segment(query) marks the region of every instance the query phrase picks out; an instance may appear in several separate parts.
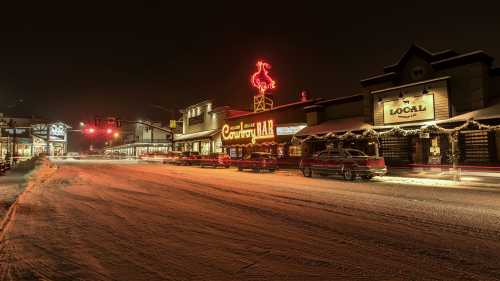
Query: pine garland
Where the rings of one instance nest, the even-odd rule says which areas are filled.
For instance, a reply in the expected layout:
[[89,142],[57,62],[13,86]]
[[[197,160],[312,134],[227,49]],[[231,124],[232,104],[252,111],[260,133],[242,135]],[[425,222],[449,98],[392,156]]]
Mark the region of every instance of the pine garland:
[[491,131],[500,129],[500,125],[486,125],[472,119],[468,119],[464,124],[451,129],[442,127],[436,124],[428,124],[424,125],[418,129],[404,129],[398,126],[395,126],[389,130],[379,132],[372,129],[366,129],[360,134],[354,133],[350,130],[342,134],[335,134],[333,131],[321,136],[317,135],[311,135],[301,139],[294,136],[292,140],[293,143],[303,143],[312,140],[316,140],[339,139],[337,140],[353,139],[357,140],[364,139],[376,139],[381,137],[394,136],[408,136],[417,135],[421,133],[428,133],[432,132],[446,134],[450,135],[454,138],[456,138],[458,132],[471,126],[476,126],[478,129]]

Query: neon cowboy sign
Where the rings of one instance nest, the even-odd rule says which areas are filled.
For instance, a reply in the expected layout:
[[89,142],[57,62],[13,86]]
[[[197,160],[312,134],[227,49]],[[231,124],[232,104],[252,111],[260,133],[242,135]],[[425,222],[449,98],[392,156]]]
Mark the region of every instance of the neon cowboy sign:
[[222,128],[222,137],[224,141],[249,140],[253,144],[257,143],[260,140],[270,139],[274,139],[275,135],[275,129],[273,120],[267,120],[263,121],[248,123],[241,122],[237,125],[230,126],[229,124],[225,124]]

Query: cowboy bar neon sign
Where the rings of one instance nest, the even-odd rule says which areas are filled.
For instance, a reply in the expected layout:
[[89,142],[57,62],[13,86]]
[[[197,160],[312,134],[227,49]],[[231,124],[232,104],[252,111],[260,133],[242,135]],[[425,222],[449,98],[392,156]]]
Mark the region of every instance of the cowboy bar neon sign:
[[272,139],[275,137],[274,126],[274,120],[266,120],[250,123],[246,123],[240,122],[240,124],[233,126],[226,124],[222,127],[222,139],[227,140],[250,139],[251,143],[255,144],[257,140],[266,139]]

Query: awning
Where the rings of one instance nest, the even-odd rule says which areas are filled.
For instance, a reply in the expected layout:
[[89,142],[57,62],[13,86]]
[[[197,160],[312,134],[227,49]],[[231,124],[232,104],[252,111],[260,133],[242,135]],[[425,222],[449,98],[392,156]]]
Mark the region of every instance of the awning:
[[480,109],[469,112],[459,115],[453,117],[446,120],[443,120],[436,123],[444,123],[455,122],[466,121],[471,119],[478,120],[491,119],[495,119],[500,118],[500,101],[499,103]]
[[218,130],[208,130],[206,131],[199,132],[188,134],[184,134],[174,135],[174,141],[181,141],[194,140],[199,139],[208,138],[218,133],[220,131]]
[[333,132],[334,133],[338,132],[355,131],[370,129],[374,126],[364,121],[364,117],[353,117],[349,118],[346,118],[330,120],[314,126],[310,126],[303,129],[294,135],[297,137],[315,135],[321,135]]

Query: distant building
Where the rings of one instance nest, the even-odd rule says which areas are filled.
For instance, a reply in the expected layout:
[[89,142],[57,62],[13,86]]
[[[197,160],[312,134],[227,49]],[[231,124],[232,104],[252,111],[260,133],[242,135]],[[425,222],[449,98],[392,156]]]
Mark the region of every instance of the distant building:
[[67,151],[67,130],[72,127],[62,122],[51,122],[38,118],[30,117],[8,116],[0,113],[0,157],[4,159],[13,157],[15,159],[26,159],[43,154],[48,154],[51,156],[59,156],[64,155]]
[[180,151],[193,151],[198,152],[202,155],[207,155],[211,153],[223,152],[222,148],[221,129],[225,118],[249,112],[234,110],[226,106],[215,107],[213,101],[207,100],[202,102],[189,106],[181,111],[182,115],[182,133],[176,134],[174,136],[175,150]]
[[137,157],[144,154],[158,152],[165,153],[172,150],[172,134],[168,132],[170,129],[167,125],[160,122],[150,121],[143,121],[141,120],[136,123],[126,122],[128,123],[123,122],[120,131],[118,138],[110,138],[105,149],[105,153],[118,153],[124,155]]

